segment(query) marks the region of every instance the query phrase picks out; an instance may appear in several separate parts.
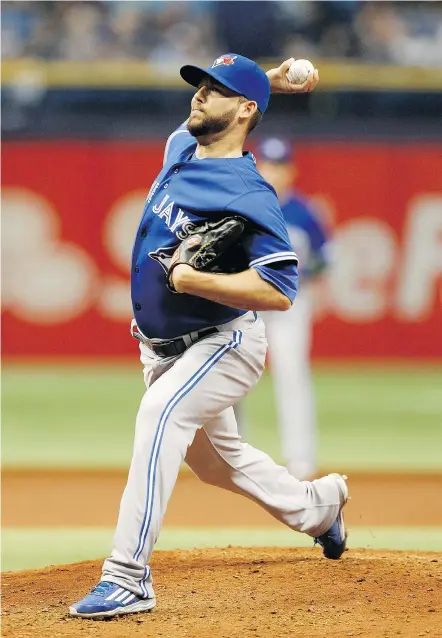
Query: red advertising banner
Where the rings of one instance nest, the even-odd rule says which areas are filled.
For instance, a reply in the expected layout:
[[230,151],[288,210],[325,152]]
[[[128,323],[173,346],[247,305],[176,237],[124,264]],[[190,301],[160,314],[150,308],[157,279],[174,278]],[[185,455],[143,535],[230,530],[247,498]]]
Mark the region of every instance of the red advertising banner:
[[[163,145],[159,143],[79,142],[3,143],[2,235],[3,257],[2,295],[3,355],[47,356],[94,355],[112,356],[135,353],[136,345],[128,331],[131,316],[129,269],[132,242],[149,187],[161,167]],[[316,314],[313,354],[322,357],[442,357],[442,146],[417,144],[320,143],[297,144],[296,153],[300,188],[311,196],[333,230],[333,265],[320,294]]]

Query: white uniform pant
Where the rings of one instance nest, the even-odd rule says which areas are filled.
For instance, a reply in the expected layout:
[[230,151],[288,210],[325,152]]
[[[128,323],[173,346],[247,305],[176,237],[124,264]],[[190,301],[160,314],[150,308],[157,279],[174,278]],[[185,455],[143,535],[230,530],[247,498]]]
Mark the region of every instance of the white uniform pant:
[[329,529],[338,514],[342,498],[335,480],[329,476],[312,482],[300,482],[264,453],[242,442],[238,433],[232,405],[244,397],[260,377],[265,363],[266,343],[264,323],[250,312],[243,317],[223,326],[220,331],[194,344],[181,357],[160,359],[145,346],[141,344],[141,360],[144,365],[144,377],[147,388],[137,416],[133,454],[127,483],[121,503],[113,550],[103,567],[103,580],[114,582],[139,595],[150,597],[154,595],[148,563],[160,530],[165,511],[183,461],[204,481],[244,495],[258,503],[275,517],[293,529],[314,536],[320,535]]
[[292,307],[286,312],[265,312],[261,314],[265,323],[270,355],[270,364],[276,403],[277,417],[281,443],[281,450],[289,471],[299,478],[310,476],[316,471],[316,420],[310,364],[311,330],[311,309],[307,290],[299,292]]

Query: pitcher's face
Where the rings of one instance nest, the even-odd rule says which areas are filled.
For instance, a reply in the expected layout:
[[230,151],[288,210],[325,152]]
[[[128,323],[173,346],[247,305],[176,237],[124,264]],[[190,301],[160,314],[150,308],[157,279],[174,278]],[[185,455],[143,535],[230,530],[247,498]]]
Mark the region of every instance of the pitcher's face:
[[191,101],[191,110],[187,125],[189,132],[195,137],[221,132],[229,128],[233,128],[238,121],[243,100],[242,96],[218,83],[208,76],[200,84],[197,91]]

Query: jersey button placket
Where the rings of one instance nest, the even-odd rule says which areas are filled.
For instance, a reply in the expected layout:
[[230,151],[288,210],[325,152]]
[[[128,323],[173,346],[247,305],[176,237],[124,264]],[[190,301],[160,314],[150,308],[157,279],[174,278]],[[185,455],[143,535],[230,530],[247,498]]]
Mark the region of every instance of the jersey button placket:
[[141,304],[137,303],[135,303],[135,309],[138,311],[142,310],[141,309]]

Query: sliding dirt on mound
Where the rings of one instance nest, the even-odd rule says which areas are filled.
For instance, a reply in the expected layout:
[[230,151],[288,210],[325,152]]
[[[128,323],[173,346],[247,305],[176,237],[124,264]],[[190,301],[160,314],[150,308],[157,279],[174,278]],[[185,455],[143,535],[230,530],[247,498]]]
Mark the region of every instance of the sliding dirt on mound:
[[5,574],[3,581],[3,636],[16,637],[129,638],[133,636],[175,638],[289,637],[294,636],[312,637],[349,636],[378,637],[401,636],[442,636],[442,555],[433,553],[379,552],[364,550],[348,551],[340,561],[326,561],[318,547],[310,549],[290,549],[236,548],[174,552],[155,552],[153,563],[158,605],[152,612],[105,621],[70,619],[67,614],[69,604],[81,598],[99,579],[101,560],[39,570]]

